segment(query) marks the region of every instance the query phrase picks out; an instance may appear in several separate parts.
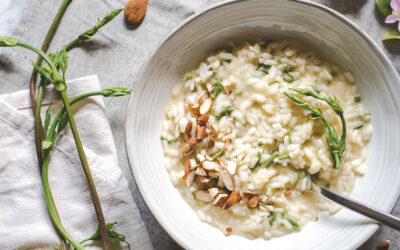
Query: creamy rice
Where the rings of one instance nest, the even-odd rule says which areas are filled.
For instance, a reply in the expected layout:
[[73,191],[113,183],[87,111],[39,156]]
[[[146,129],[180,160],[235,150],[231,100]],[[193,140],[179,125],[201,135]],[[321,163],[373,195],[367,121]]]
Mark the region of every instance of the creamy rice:
[[[201,220],[218,228],[227,234],[238,234],[246,236],[271,238],[299,230],[311,221],[318,219],[319,212],[326,211],[332,214],[340,210],[339,206],[322,198],[310,191],[310,181],[305,174],[309,173],[318,178],[318,183],[344,195],[349,195],[353,187],[356,175],[364,175],[368,143],[372,135],[372,127],[369,122],[370,117],[358,95],[352,74],[341,69],[315,52],[286,41],[263,43],[245,44],[230,51],[220,51],[209,57],[196,69],[187,73],[172,91],[172,97],[168,104],[161,134],[164,151],[165,165],[172,181],[187,202],[196,212]],[[346,149],[339,169],[334,169],[330,150],[324,132],[324,123],[320,120],[310,119],[309,112],[294,104],[283,92],[287,92],[320,109],[329,123],[342,135],[342,126],[339,117],[328,104],[312,97],[298,94],[288,88],[299,88],[318,91],[323,96],[336,97],[342,105],[347,126]],[[206,105],[211,99],[212,105],[208,112]],[[200,113],[206,113],[202,119]]]

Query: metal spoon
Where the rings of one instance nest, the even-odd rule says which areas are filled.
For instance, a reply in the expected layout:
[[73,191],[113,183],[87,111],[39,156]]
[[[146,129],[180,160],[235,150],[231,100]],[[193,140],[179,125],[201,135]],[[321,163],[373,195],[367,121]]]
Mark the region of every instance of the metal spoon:
[[400,219],[390,214],[374,208],[360,202],[347,197],[343,196],[325,188],[321,187],[313,181],[312,177],[308,174],[311,184],[311,190],[322,195],[323,196],[341,205],[354,211],[364,215],[376,221],[400,231]]

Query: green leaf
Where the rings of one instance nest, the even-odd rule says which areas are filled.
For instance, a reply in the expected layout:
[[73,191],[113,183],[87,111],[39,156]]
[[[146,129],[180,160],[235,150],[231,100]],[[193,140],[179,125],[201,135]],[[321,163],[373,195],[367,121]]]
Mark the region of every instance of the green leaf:
[[226,107],[216,116],[216,120],[218,121],[224,116],[226,116],[231,115],[234,110],[232,106],[228,106]]
[[61,69],[61,70],[63,73],[64,76],[65,74],[65,73],[68,67],[68,59],[69,59],[67,55],[66,50],[61,50],[59,53],[59,65]]
[[283,70],[284,73],[288,73],[294,71],[297,67],[297,65],[290,64],[286,66]]
[[268,65],[260,63],[257,67],[256,70],[259,70],[265,73],[265,74],[269,74],[269,71],[271,67],[271,65]]
[[272,224],[275,220],[277,215],[275,212],[272,212],[270,217],[269,218],[269,222],[272,226]]
[[214,88],[212,98],[214,101],[217,97],[222,91],[223,90],[222,81],[223,80],[220,79],[216,80],[214,84]]
[[300,227],[298,223],[292,219],[288,217],[284,218],[291,224],[296,231],[299,231],[300,229]]
[[292,144],[292,135],[293,133],[290,128],[287,130],[288,140],[289,144]]
[[48,68],[41,67],[37,65],[32,62],[32,64],[34,68],[34,70],[35,70],[42,76],[51,82],[53,82],[53,80],[51,78],[51,71],[48,71]]
[[44,137],[48,136],[47,135],[47,132],[50,124],[51,116],[50,110],[51,108],[51,103],[50,103],[46,111],[45,119],[44,124]]
[[57,134],[58,134],[65,128],[68,123],[68,118],[66,113],[65,112],[61,115],[57,128]]
[[18,44],[18,40],[12,37],[8,36],[0,36],[0,47],[5,47],[16,46]]
[[394,30],[392,31],[387,31],[383,34],[382,39],[383,40],[398,39],[400,39],[400,32]]
[[361,101],[361,96],[358,95],[354,97],[354,101],[357,103],[360,103]]
[[106,88],[102,90],[103,96],[106,97],[111,97],[122,96],[130,94],[132,92],[128,89],[123,87],[109,87],[111,88]]
[[361,121],[357,123],[353,126],[353,129],[359,129],[363,127],[364,125],[365,124]]
[[301,180],[302,178],[302,176],[300,172],[297,172],[297,180]]
[[[126,242],[125,235],[117,233],[116,231],[112,230],[112,228],[118,223],[116,222],[112,223],[107,223],[106,228],[108,236],[108,237],[111,243],[125,242],[129,247],[130,249],[130,246],[128,242],[127,241]],[[84,243],[84,242],[92,240],[101,240],[100,229],[98,228],[94,234],[88,238],[80,242],[80,244]]]
[[282,75],[282,79],[287,82],[290,83],[292,83],[294,81],[294,77],[289,73],[284,72]]
[[42,149],[44,150],[51,149],[53,145],[53,142],[49,141],[46,141],[46,140],[42,142]]
[[222,150],[216,153],[211,157],[214,162],[217,158],[224,156],[223,155],[226,153],[224,152],[226,151]]
[[270,165],[273,161],[273,160],[279,156],[279,154],[276,150],[275,152],[271,154],[271,155],[267,160],[260,164],[262,165],[259,167],[264,168]]
[[385,17],[391,14],[392,12],[392,10],[390,4],[391,0],[376,0],[376,4],[379,10]]
[[93,36],[98,32],[100,28],[107,24],[109,22],[120,13],[123,9],[117,9],[108,14],[93,27],[81,34],[78,39],[82,41],[90,39]]

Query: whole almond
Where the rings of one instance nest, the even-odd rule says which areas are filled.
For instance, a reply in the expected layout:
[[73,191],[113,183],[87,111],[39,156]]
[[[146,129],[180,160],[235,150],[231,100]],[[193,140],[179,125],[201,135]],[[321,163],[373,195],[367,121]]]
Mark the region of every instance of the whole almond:
[[142,21],[146,12],[148,3],[148,0],[129,0],[125,7],[124,14],[126,19],[128,23],[135,24],[137,24]]
[[203,114],[198,118],[197,123],[200,125],[205,125],[209,119],[209,115],[207,114]]
[[198,129],[197,134],[197,138],[200,140],[205,138],[206,136],[206,127],[204,126],[202,126]]

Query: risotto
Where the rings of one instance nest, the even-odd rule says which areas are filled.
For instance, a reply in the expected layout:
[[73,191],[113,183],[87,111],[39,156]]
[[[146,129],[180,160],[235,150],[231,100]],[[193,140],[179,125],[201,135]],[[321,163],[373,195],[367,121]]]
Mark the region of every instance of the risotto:
[[364,107],[362,97],[358,95],[352,74],[343,70],[333,63],[319,56],[316,52],[285,40],[277,42],[261,42],[254,44],[247,43],[231,50],[222,50],[207,58],[198,68],[187,73],[172,91],[172,97],[167,106],[165,118],[162,124],[161,134],[166,168],[173,183],[201,220],[218,228],[226,234],[237,234],[249,237],[261,237],[270,238],[301,230],[307,223],[318,219],[319,212],[326,211],[331,214],[337,212],[341,207],[310,191],[310,175],[321,185],[348,196],[354,185],[356,175],[364,175],[368,143],[372,135],[372,127],[369,122],[371,114]]

